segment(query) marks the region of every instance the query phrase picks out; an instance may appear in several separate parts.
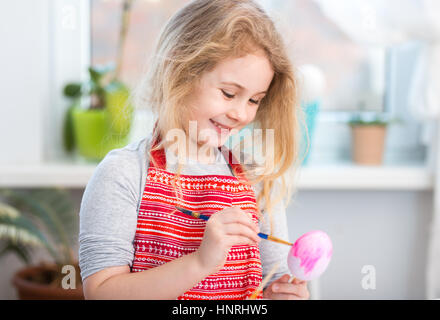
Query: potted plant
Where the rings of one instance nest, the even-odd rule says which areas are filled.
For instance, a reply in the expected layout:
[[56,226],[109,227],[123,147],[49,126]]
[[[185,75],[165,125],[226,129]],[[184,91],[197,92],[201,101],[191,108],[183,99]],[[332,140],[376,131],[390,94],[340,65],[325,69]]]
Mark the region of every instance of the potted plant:
[[348,123],[351,128],[352,134],[352,158],[355,163],[362,165],[381,165],[383,161],[383,157],[385,144],[386,134],[388,125],[394,122],[399,122],[400,120],[391,118],[380,113],[362,113],[352,116]]
[[[20,190],[0,190],[0,257],[10,252],[14,253],[27,265],[15,273],[12,280],[20,299],[84,299],[78,263],[74,257],[72,247],[76,242],[78,219],[67,191],[55,188],[50,189]],[[53,261],[42,261],[39,265],[32,263],[33,249],[37,247],[45,248]],[[69,267],[73,274],[62,273],[64,267]],[[65,284],[66,276],[69,276],[68,288],[62,286],[64,280]]]
[[[68,110],[64,130],[65,144],[66,150],[71,151],[76,147],[81,155],[88,159],[95,160],[101,160],[110,150],[126,145],[131,126],[132,118],[133,108],[129,102],[129,91],[123,83],[114,79],[107,83],[104,81],[112,69],[110,66],[89,67],[90,82],[80,84],[78,83],[70,83],[65,86],[64,91],[65,96],[74,100]],[[87,109],[81,107],[82,97],[89,97],[90,105]]]
[[63,95],[73,101],[67,111],[65,119],[63,133],[65,150],[69,152],[78,149],[79,154],[90,160],[99,161],[112,149],[121,147],[127,144],[133,116],[133,108],[130,102],[130,90],[120,79],[120,75],[123,58],[123,50],[127,31],[129,12],[132,5],[132,0],[125,0],[123,4],[123,11],[116,67],[111,64],[100,66],[89,67],[89,80],[82,83],[67,83],[63,90]]

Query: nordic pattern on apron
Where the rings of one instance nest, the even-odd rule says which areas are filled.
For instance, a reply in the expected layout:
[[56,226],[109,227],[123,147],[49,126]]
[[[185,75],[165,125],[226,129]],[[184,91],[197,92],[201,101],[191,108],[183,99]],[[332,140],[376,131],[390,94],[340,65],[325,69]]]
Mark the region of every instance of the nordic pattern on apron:
[[[178,203],[171,180],[177,175],[166,170],[166,159],[164,149],[153,151],[150,156],[156,160],[157,166],[150,160],[145,186],[138,213],[137,225],[134,243],[135,253],[131,272],[139,272],[153,268],[195,251],[199,248],[203,237],[206,221],[192,217],[175,210],[175,205],[209,216],[227,207],[238,206],[244,211],[251,213],[253,221],[258,223],[257,208],[255,194],[251,186],[240,182],[242,170],[232,154],[228,149],[222,151],[229,166],[240,177],[219,175],[181,175],[175,183],[181,186],[183,199]],[[231,247],[225,264],[219,272],[210,275],[176,299],[181,300],[198,300],[205,299],[220,300],[224,299],[231,300],[247,299],[254,292],[262,281],[262,269],[258,245],[243,245]],[[261,291],[256,299],[262,299]],[[160,137],[153,142],[154,146]]]

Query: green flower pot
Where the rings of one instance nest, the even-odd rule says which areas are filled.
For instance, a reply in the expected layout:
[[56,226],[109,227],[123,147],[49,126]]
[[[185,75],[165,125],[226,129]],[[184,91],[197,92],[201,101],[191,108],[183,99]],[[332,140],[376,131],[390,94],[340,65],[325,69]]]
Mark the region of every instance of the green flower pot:
[[74,135],[76,145],[79,154],[88,160],[101,161],[109,151],[127,145],[128,141],[128,133],[123,136],[116,134],[111,130],[110,121],[110,115],[106,109],[100,110],[86,110],[76,107],[72,111],[72,115]]

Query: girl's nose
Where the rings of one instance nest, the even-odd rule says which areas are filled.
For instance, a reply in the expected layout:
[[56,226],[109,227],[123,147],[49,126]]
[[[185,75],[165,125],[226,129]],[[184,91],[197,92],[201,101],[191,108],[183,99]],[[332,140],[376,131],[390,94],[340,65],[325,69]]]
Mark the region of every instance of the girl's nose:
[[246,122],[247,118],[247,111],[246,106],[245,104],[240,102],[241,103],[234,104],[234,105],[228,113],[228,117],[240,123],[242,123]]

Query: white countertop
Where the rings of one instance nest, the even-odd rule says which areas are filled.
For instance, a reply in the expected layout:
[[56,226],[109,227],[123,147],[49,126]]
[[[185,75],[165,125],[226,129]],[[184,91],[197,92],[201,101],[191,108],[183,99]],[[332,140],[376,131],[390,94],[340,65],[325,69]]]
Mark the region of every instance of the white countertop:
[[[361,166],[348,163],[344,164],[318,165],[308,165],[300,168],[297,175],[299,189],[310,190],[320,189],[329,190],[427,190],[433,189],[434,178],[428,168],[421,165],[379,166]],[[0,188],[22,188],[45,187],[84,188],[96,167],[97,163],[75,163],[71,161],[52,162],[30,165],[0,165]]]

